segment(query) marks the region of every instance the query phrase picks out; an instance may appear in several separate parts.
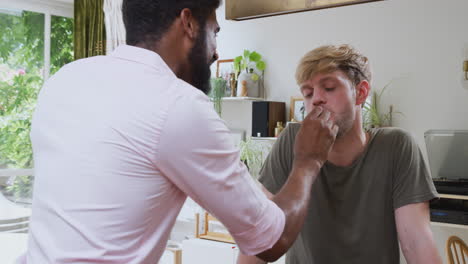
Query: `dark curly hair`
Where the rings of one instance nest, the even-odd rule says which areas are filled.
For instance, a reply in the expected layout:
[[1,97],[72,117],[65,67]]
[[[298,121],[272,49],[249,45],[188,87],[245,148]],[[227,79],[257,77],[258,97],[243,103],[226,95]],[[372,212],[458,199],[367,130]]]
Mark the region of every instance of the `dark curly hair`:
[[160,40],[161,38],[184,8],[189,8],[197,21],[203,29],[209,14],[218,8],[221,0],[123,0],[123,18],[126,30],[126,41],[128,45],[135,45],[139,43],[154,43]]

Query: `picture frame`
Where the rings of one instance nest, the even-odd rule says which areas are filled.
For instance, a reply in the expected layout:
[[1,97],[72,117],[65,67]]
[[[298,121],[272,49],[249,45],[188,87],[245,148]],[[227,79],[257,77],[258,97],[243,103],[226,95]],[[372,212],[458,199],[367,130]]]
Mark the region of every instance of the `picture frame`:
[[218,59],[216,63],[216,78],[223,78],[227,83],[225,95],[226,96],[228,97],[233,96],[232,92],[231,92],[233,88],[233,84],[231,82],[231,73],[234,73],[234,69],[233,65],[234,59]]
[[[200,215],[200,213],[195,214],[195,237],[201,239],[205,239],[209,240],[222,242],[226,243],[235,244],[236,243],[232,236],[229,233],[222,223],[217,219],[206,211]],[[212,224],[218,226],[222,226],[222,231],[218,229],[218,230],[212,228]]]
[[234,72],[233,67],[233,65],[234,59],[218,59],[216,65],[216,78],[221,77],[226,73],[230,73]]
[[231,20],[244,20],[265,17],[285,14],[301,12],[321,9],[345,6],[349,5],[369,3],[370,2],[385,1],[383,0],[332,0],[334,1],[326,0],[296,0],[292,1],[276,0],[259,0],[255,1],[247,0],[226,0],[226,19]]
[[304,98],[301,96],[293,96],[292,98],[291,96],[290,108],[290,112],[289,119],[287,119],[291,122],[299,122],[303,121],[306,114],[304,102]]

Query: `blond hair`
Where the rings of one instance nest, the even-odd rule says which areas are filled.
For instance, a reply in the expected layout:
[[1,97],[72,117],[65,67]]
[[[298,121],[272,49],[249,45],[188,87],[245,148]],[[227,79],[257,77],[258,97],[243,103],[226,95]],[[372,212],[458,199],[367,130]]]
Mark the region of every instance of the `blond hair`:
[[316,74],[319,73],[328,73],[340,70],[345,73],[350,80],[356,85],[363,80],[371,81],[371,73],[368,58],[364,56],[352,47],[348,45],[341,45],[337,46],[331,45],[326,45],[315,49],[307,53],[300,61],[295,74],[296,80],[299,85],[308,80]]

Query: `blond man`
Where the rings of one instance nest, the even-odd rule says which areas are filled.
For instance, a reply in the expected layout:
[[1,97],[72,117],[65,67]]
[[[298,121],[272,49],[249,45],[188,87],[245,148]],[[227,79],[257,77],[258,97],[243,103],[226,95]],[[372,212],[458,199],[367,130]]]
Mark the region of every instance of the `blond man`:
[[[334,123],[339,127],[337,138],[313,185],[308,212],[303,228],[293,246],[287,253],[286,264],[392,264],[399,263],[399,242],[408,263],[422,264],[443,263],[436,249],[430,226],[428,201],[438,197],[417,143],[407,132],[397,128],[383,128],[364,131],[362,124],[362,107],[370,91],[371,74],[368,59],[353,48],[347,45],[340,46],[325,46],[312,50],[303,57],[297,68],[296,79],[304,99],[307,112],[320,108],[330,112]],[[301,124],[292,124],[287,127],[274,146],[260,174],[260,181],[269,193],[275,194],[287,180],[291,171],[294,155],[293,148],[296,136]],[[240,255],[237,263],[266,263],[254,258]]]

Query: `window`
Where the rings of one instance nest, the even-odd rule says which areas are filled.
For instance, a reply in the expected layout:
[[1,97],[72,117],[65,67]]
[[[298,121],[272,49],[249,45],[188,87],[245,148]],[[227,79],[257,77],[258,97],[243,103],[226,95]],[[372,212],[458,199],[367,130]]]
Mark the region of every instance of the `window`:
[[[73,60],[73,19],[63,14],[54,15],[50,10],[40,10],[33,6],[29,8],[21,6],[23,10],[9,7],[5,7],[0,5],[0,141],[0,191],[9,199],[19,203],[30,203],[31,199],[33,178],[32,173],[33,164],[31,144],[29,137],[32,114],[34,110],[38,93],[44,81],[51,75],[55,73],[64,65]],[[18,0],[17,4],[23,2]]]
[[56,73],[62,66],[73,61],[73,19],[65,17],[57,16],[51,16],[51,42],[50,55],[51,59],[50,72],[51,75]]

